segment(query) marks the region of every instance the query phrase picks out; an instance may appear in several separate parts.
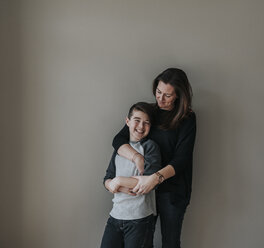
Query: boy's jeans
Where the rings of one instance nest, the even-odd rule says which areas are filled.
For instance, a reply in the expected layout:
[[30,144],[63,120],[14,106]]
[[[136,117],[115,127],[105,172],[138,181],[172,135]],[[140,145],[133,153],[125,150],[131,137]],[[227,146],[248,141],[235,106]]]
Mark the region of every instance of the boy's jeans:
[[152,243],[155,226],[154,216],[151,215],[144,218],[133,220],[119,220],[114,218],[110,216],[107,222],[101,244],[101,248],[137,248],[148,248],[152,247]]

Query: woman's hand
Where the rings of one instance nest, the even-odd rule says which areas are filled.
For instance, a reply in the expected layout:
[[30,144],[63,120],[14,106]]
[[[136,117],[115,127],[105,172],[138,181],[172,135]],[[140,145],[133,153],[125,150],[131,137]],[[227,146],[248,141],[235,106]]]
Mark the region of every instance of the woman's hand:
[[138,153],[134,155],[135,157],[133,160],[134,164],[135,162],[136,167],[139,172],[140,175],[143,175],[144,171],[144,156],[139,153]]
[[133,189],[132,191],[137,194],[146,194],[150,192],[158,183],[158,179],[156,175],[157,174],[153,174],[149,176],[134,176],[132,177],[138,179],[138,183],[137,184]]

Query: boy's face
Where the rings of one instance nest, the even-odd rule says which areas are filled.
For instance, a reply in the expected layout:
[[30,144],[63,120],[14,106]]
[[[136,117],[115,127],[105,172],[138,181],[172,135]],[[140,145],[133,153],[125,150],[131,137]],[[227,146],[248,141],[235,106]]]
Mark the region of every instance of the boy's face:
[[129,128],[130,136],[130,141],[135,141],[135,142],[139,141],[148,135],[148,134],[150,130],[150,121],[148,115],[142,111],[134,110],[130,119],[126,118],[126,123]]

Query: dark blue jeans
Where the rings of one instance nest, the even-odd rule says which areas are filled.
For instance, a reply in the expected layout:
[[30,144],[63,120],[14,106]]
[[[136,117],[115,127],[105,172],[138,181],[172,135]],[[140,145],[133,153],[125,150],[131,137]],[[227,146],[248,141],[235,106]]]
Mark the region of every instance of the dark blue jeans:
[[183,220],[187,205],[185,200],[178,197],[175,193],[171,192],[156,192],[156,198],[158,215],[160,216],[161,229],[162,239],[162,248],[180,248],[181,246],[180,238]]
[[101,248],[151,248],[153,239],[154,231],[154,227],[155,223],[153,214],[149,216],[144,218],[133,220],[119,220],[114,218],[110,216],[107,222],[103,236],[101,244]]

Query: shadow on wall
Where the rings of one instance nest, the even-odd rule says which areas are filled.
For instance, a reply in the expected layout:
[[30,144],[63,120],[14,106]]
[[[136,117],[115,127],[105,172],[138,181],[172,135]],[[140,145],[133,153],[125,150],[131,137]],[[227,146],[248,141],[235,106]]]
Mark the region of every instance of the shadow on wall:
[[17,32],[19,26],[18,17],[18,9],[15,1],[2,1],[0,11],[0,19],[1,27],[0,32],[1,38],[0,55],[0,66],[1,70],[0,75],[0,109],[1,117],[0,126],[1,134],[0,151],[1,149],[0,164],[1,169],[0,178],[0,210],[1,214],[0,229],[0,247],[21,247],[22,204],[22,145],[21,104],[21,92],[22,88],[21,84],[20,65],[20,57],[19,59],[20,49],[19,38]]

